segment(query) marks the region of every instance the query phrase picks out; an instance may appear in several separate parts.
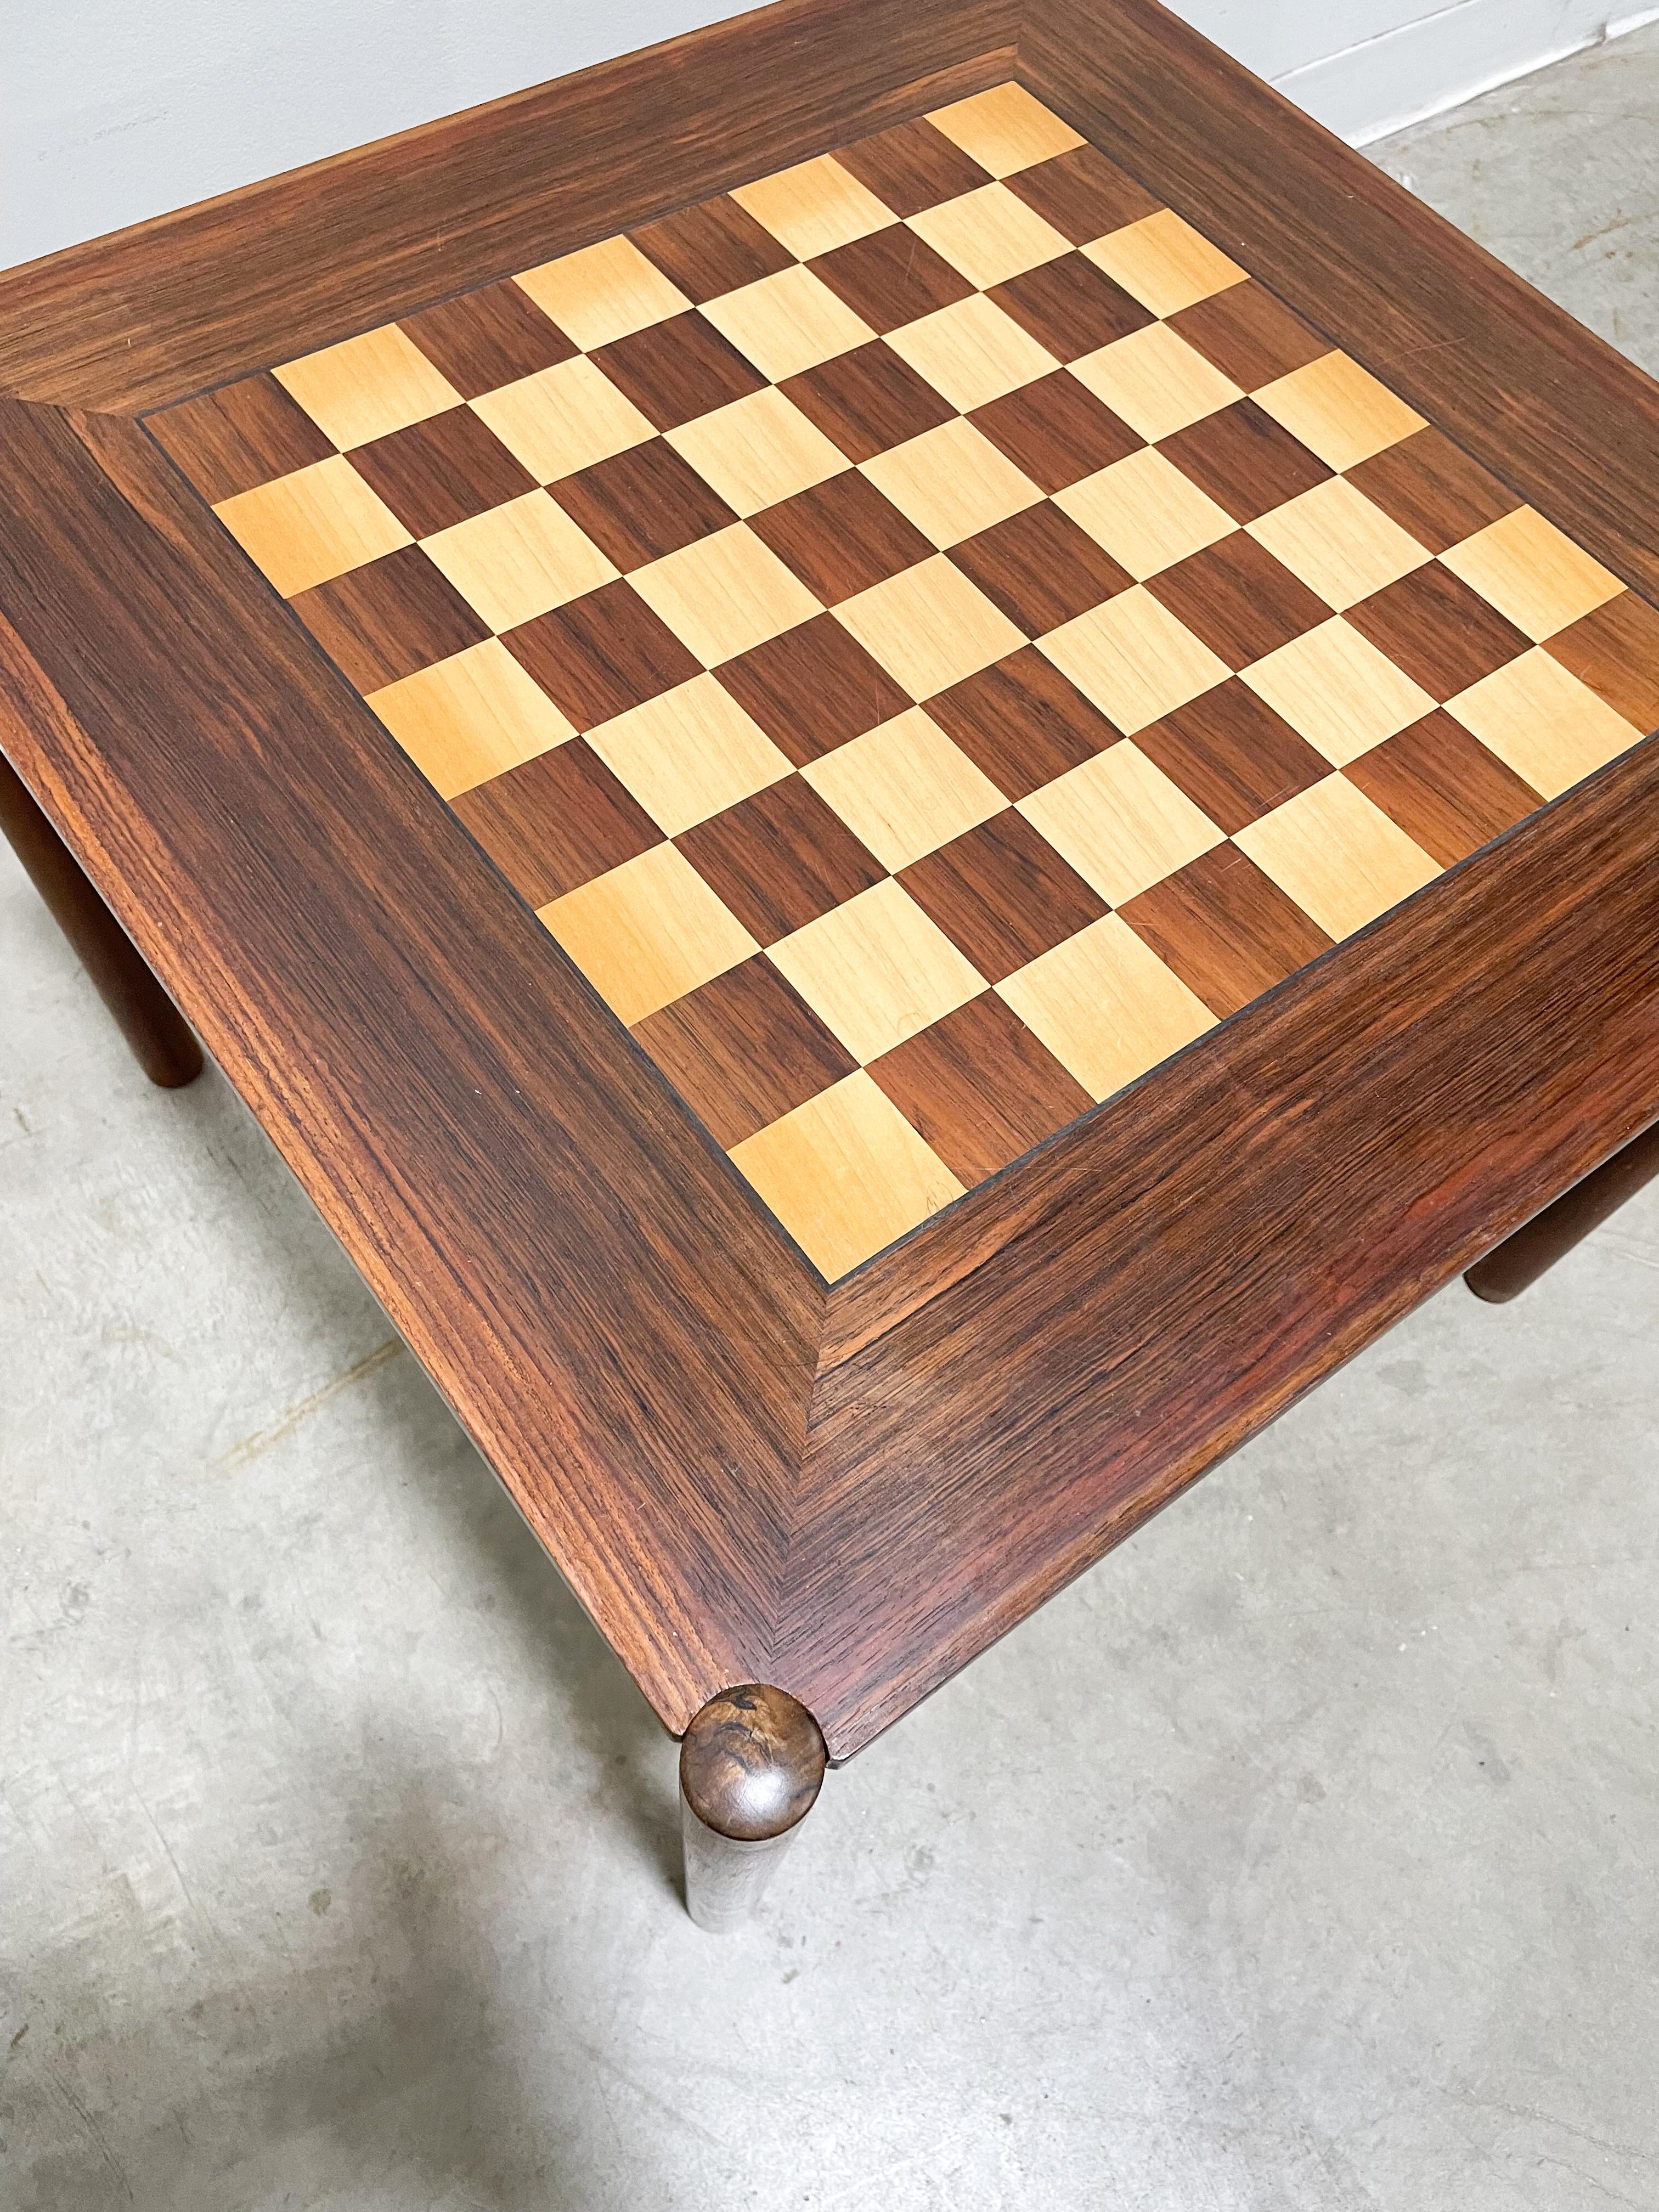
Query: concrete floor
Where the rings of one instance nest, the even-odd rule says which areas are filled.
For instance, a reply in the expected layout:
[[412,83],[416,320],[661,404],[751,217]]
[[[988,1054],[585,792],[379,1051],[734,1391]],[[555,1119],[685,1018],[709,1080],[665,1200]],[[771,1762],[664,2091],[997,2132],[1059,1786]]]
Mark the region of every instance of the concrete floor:
[[[751,2206],[915,2212],[1110,2207],[1134,2212],[1576,2212],[1659,2203],[1659,1681],[1652,1589],[1659,1540],[1659,1188],[1510,1310],[1448,1291],[832,1780],[756,1926],[721,1945],[697,1933],[677,1905],[672,1749],[221,1079],[167,1097],[143,1084],[8,858],[0,871],[0,1433],[6,1675],[0,1718],[0,2203],[5,2212],[733,2212]],[[1659,33],[1588,55],[1379,149],[1382,159],[1638,356],[1659,368]]]

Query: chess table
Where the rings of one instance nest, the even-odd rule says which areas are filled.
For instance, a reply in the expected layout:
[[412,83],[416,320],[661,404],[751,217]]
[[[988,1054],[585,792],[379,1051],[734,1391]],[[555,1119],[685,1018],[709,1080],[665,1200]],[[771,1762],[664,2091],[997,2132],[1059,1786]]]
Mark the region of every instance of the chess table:
[[35,264],[0,280],[0,720],[7,825],[156,1079],[187,1079],[201,1039],[254,1110],[667,1729],[681,1738],[693,1909],[714,1926],[746,1907],[823,1777],[1454,1273],[1505,1296],[1654,1167],[1659,1076],[1659,389],[1150,0],[782,0],[782,4]]

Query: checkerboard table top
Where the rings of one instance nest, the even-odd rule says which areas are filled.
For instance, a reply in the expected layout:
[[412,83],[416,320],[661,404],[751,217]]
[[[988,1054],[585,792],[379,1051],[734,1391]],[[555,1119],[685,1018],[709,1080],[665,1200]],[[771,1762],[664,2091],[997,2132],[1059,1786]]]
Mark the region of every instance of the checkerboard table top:
[[1659,725],[1659,615],[1557,528],[1019,86],[1007,84],[150,417],[160,441],[825,1278],[844,1274],[1612,759]]

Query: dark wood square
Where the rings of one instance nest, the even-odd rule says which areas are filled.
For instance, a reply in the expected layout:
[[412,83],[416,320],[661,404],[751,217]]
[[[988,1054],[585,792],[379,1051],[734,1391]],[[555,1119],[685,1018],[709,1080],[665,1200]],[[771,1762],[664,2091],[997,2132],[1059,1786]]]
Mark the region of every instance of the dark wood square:
[[1006,179],[1008,188],[1075,245],[1086,245],[1158,211],[1163,203],[1097,149],[1085,144],[1017,173]]
[[794,256],[745,210],[731,198],[720,195],[632,231],[632,240],[694,304],[698,305],[790,266]]
[[836,160],[897,216],[904,218],[991,182],[990,174],[923,117],[865,138],[836,152]]
[[1431,552],[1437,555],[1522,506],[1523,501],[1437,429],[1427,427],[1345,472],[1352,483]]
[[1224,842],[1130,901],[1120,911],[1123,919],[1212,1012],[1223,1018],[1237,1011],[1328,949],[1332,939],[1239,849]]
[[1031,637],[1041,636],[1131,586],[1134,580],[1091,538],[1054,505],[1045,500],[951,548],[950,558],[998,608]]
[[631,1032],[723,1148],[735,1146],[855,1071],[857,1064],[768,959],[757,955],[640,1022]]
[[871,234],[812,260],[808,265],[879,336],[969,295],[975,288],[907,226],[900,223]]
[[538,908],[664,842],[659,829],[588,745],[580,738],[566,742],[451,800],[455,813],[529,904]]
[[749,519],[749,526],[825,605],[830,606],[933,556],[936,547],[854,467]]
[[990,289],[988,295],[1062,364],[1075,360],[1151,325],[1156,319],[1144,306],[1080,253],[1073,252],[1046,263]]
[[1254,279],[1230,287],[1170,317],[1170,325],[1247,392],[1253,392],[1333,351],[1333,343]]
[[550,494],[620,570],[627,571],[663,556],[733,523],[738,518],[699,473],[662,439],[657,437],[549,486]]
[[1540,795],[1451,716],[1437,711],[1348,763],[1344,775],[1441,866],[1453,866],[1540,805]]
[[952,418],[954,411],[939,392],[884,343],[874,341],[837,356],[826,363],[785,380],[780,388],[811,422],[855,463],[865,461]]
[[886,872],[851,830],[799,775],[792,774],[674,840],[701,875],[759,943],[770,945],[882,880]]
[[988,991],[871,1064],[869,1074],[963,1185],[973,1187],[1091,1109],[1094,1101],[995,993]]
[[1659,730],[1659,611],[1632,591],[1626,591],[1548,640],[1544,648],[1644,735]]
[[900,872],[898,881],[989,982],[997,982],[1109,912],[1108,906],[1016,809],[1010,808]]
[[1138,732],[1134,742],[1214,823],[1230,836],[1331,774],[1330,763],[1244,684],[1234,678]]
[[834,617],[825,613],[718,667],[715,678],[796,765],[802,766],[896,715],[915,703]]
[[1330,607],[1247,532],[1240,531],[1151,579],[1146,588],[1234,670],[1246,667],[1330,619]]
[[207,501],[217,502],[330,457],[337,449],[270,374],[262,373],[148,416],[146,427]]
[[417,538],[425,537],[536,489],[536,482],[471,408],[462,405],[353,450],[349,457],[354,467],[408,530]]
[[701,665],[624,580],[618,580],[503,635],[503,642],[578,729],[587,729],[635,707],[701,672]]
[[1530,649],[1532,641],[1437,561],[1431,561],[1346,611],[1346,620],[1434,698],[1443,703]]
[[659,430],[666,430],[717,409],[763,387],[766,381],[738,350],[696,310],[655,324],[593,351],[590,357]]
[[1054,493],[1141,449],[1146,441],[1063,368],[973,410],[969,419],[1046,493]]
[[354,685],[370,693],[489,636],[488,627],[418,546],[408,546],[299,594],[290,601],[295,613]]
[[1334,471],[1254,402],[1249,398],[1221,410],[1161,441],[1160,451],[1238,523],[1251,522],[1328,479]]
[[402,330],[467,400],[573,357],[579,349],[510,278],[456,298],[403,320]]
[[1115,743],[1122,734],[1034,647],[1026,647],[929,700],[927,711],[1010,800],[1021,799]]

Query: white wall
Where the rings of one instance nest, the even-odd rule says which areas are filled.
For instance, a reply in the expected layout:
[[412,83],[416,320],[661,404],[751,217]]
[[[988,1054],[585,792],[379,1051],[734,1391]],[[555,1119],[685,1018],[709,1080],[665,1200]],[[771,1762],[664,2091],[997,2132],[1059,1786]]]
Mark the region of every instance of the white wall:
[[[730,0],[0,0],[0,267],[738,12]],[[1175,0],[1177,10],[1355,143],[1604,36],[1659,15],[1659,4],[1632,13],[1632,0]]]
[[1586,46],[1659,18],[1659,5],[1636,8],[1634,0],[1171,0],[1178,10],[1352,143],[1361,144]]
[[0,267],[24,259],[740,12],[741,0],[0,0]]

